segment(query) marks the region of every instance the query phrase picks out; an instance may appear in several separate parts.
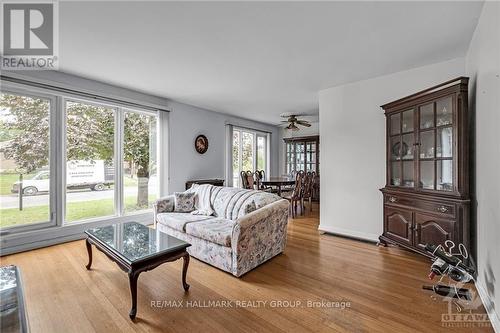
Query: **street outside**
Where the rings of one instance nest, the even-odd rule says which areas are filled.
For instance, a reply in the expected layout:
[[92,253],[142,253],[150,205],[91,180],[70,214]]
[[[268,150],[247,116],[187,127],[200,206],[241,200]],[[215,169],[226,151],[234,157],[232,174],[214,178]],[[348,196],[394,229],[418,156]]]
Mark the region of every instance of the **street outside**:
[[[88,189],[70,190],[66,193],[66,199],[68,203],[75,202],[89,201],[93,200],[110,199],[114,198],[114,188],[106,189],[102,191],[92,191]],[[29,207],[49,205],[49,194],[46,192],[31,196],[23,195],[23,207]],[[13,193],[14,194],[2,195],[0,197],[0,209],[19,208],[19,194]],[[137,197],[137,186],[124,187],[124,197]],[[150,193],[155,193],[156,189],[151,186],[149,188]]]

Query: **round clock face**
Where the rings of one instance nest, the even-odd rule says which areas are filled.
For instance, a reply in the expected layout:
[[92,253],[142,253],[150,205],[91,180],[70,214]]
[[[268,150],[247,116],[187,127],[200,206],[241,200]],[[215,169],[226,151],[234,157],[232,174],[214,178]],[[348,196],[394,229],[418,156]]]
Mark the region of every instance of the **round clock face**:
[[208,140],[205,135],[200,135],[196,137],[195,142],[195,148],[198,153],[203,154],[208,150]]

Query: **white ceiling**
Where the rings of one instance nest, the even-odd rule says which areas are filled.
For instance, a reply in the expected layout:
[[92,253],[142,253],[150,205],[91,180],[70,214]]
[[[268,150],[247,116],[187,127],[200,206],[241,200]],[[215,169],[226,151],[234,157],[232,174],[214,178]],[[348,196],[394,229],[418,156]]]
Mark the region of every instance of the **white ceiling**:
[[464,56],[482,8],[482,2],[286,2],[219,2],[215,3],[205,2],[60,2],[60,70],[202,107],[269,123],[279,123],[279,113],[288,112],[318,114],[317,92],[324,88]]

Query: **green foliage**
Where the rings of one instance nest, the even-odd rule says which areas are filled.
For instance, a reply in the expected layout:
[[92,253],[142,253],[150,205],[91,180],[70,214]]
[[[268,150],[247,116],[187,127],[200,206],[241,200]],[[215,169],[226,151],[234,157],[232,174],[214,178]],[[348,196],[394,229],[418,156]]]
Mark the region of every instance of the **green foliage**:
[[[4,112],[8,111],[9,115],[4,118],[3,126],[9,135],[17,133],[10,141],[10,143],[1,149],[7,159],[13,159],[24,172],[29,172],[42,167],[48,164],[49,148],[49,104],[47,100],[8,94],[1,94],[0,99],[0,110]],[[28,132],[31,135],[23,135]]]
[[67,132],[67,160],[104,160],[109,163],[113,160],[114,144],[114,113],[113,109],[104,107],[72,102],[68,102],[66,110]]

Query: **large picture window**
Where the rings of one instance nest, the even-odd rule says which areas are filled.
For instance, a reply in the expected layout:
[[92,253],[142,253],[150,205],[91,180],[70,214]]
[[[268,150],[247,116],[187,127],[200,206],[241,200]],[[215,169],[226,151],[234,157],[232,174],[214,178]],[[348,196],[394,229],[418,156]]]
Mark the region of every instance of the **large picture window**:
[[2,234],[55,225],[60,226],[107,219],[116,219],[126,215],[151,212],[153,203],[159,195],[158,176],[158,159],[159,111],[125,107],[119,104],[55,94],[27,94],[24,89],[12,89],[12,92],[2,91],[0,99],[0,227]]

